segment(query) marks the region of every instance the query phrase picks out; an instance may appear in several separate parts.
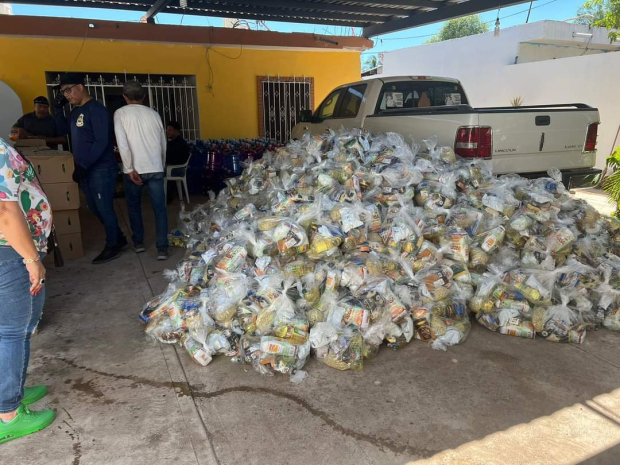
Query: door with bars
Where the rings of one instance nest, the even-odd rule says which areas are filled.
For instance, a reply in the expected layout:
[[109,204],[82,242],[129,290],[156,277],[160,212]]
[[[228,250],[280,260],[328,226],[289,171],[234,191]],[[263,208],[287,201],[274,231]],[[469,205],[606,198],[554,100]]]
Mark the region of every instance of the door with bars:
[[[200,138],[200,130],[195,76],[177,75],[132,74],[104,73],[84,73],[84,82],[91,96],[99,101],[107,107],[112,115],[119,108],[125,104],[122,94],[122,89],[125,82],[131,80],[135,80],[141,83],[148,94],[144,103],[160,114],[164,125],[170,121],[178,121],[181,126],[183,137],[188,140],[195,140]],[[53,87],[58,85],[61,72],[47,72],[46,76],[49,98],[54,99]],[[65,114],[69,113],[71,109],[69,104],[65,108]]]
[[314,82],[313,78],[301,77],[275,77],[258,76],[259,131],[260,136],[276,140],[286,144],[290,139],[292,128],[297,124],[300,110],[312,110],[314,105]]

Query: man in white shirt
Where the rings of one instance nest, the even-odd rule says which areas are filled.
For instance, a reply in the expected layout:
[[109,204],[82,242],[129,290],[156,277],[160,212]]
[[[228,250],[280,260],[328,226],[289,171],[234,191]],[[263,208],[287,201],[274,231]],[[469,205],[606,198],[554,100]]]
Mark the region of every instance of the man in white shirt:
[[141,84],[135,81],[130,81],[123,86],[123,95],[127,105],[117,110],[114,116],[114,124],[117,143],[123,163],[124,179],[124,187],[132,233],[134,249],[137,253],[144,252],[144,229],[142,220],[141,201],[142,192],[144,188],[148,191],[156,222],[156,246],[158,250],[157,260],[164,260],[168,258],[168,224],[164,186],[165,180],[166,136],[162,121],[158,113],[143,104],[146,94]]

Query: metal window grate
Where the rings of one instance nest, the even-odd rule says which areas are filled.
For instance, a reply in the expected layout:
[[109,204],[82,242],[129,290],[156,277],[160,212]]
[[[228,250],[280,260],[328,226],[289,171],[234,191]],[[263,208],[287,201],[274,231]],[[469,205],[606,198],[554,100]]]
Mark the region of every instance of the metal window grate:
[[[159,113],[165,125],[168,121],[178,121],[182,128],[183,138],[190,140],[200,139],[200,130],[195,76],[177,75],[171,75],[100,73],[84,73],[84,80],[89,93],[107,107],[112,114],[123,105],[122,88],[126,81],[135,80],[141,83],[147,91],[146,104]],[[60,72],[46,72],[46,78],[49,97],[53,98],[53,87],[59,84]]]
[[259,129],[261,137],[271,138],[283,143],[289,142],[292,128],[297,124],[300,110],[313,109],[313,78],[281,77],[274,78],[261,76],[258,80],[259,96]]

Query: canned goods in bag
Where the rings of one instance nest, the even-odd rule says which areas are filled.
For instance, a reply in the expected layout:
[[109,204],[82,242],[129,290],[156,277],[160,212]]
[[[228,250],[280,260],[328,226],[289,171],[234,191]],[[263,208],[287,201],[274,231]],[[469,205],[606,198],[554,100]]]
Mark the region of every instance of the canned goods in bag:
[[499,226],[488,232],[484,240],[481,245],[481,249],[486,252],[490,253],[496,249],[500,245],[504,238],[505,234],[505,229],[503,226]]
[[414,327],[420,339],[425,342],[429,343],[436,339],[436,337],[426,319],[426,318],[422,317],[414,320]]

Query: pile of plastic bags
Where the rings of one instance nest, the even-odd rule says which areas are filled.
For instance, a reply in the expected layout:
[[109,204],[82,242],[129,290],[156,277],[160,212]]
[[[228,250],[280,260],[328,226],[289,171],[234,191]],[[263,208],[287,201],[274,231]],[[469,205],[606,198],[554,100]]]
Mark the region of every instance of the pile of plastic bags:
[[170,234],[171,243],[188,250],[183,260],[166,274],[171,283],[166,292],[146,304],[141,313],[148,334],[160,342],[181,344],[196,362],[206,366],[215,354],[225,354],[264,373],[293,373],[302,369],[311,354],[331,368],[359,370],[383,345],[396,350],[416,339],[438,350],[461,343],[469,336],[471,314],[486,328],[503,334],[561,342],[582,342],[587,329],[603,326],[620,331],[620,258],[614,255],[620,245],[620,222],[600,215],[584,201],[573,199],[561,184],[558,170],[550,170],[550,177],[530,181],[515,175],[493,177],[488,161],[457,159],[451,148],[436,148],[436,138],[408,145],[398,134],[373,135],[356,130],[302,138],[247,164],[241,176],[227,180],[227,188],[193,211],[181,210],[179,227]]

